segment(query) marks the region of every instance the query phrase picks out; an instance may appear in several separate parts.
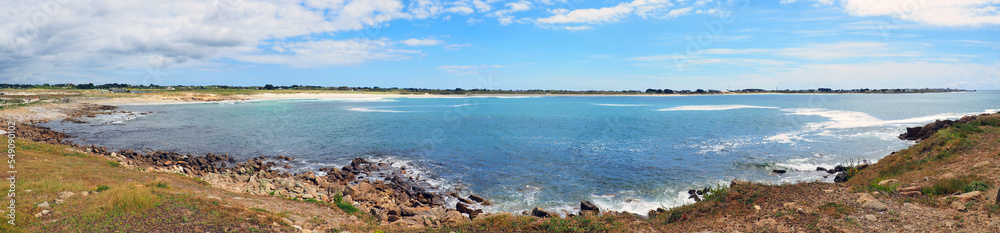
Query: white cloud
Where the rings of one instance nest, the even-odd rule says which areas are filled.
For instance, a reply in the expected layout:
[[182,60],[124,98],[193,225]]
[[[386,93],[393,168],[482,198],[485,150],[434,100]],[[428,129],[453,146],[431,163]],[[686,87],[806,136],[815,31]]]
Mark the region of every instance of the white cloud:
[[[635,15],[644,19],[651,18],[664,19],[677,17],[689,14],[693,12],[715,14],[720,13],[720,10],[714,8],[709,10],[694,10],[698,7],[705,7],[712,0],[684,1],[677,1],[677,3],[666,0],[635,0],[631,2],[622,2],[612,6],[600,8],[589,8],[569,10],[563,8],[550,10],[553,15],[549,17],[535,19],[538,24],[558,24],[581,23],[589,24],[617,22],[624,18]],[[685,4],[683,7],[676,4]]]
[[498,21],[503,25],[507,25],[515,22],[514,16],[510,15],[512,13],[530,10],[533,6],[531,2],[525,1],[524,0],[517,2],[511,2],[504,5],[507,8],[498,10],[486,15],[498,18]]
[[502,68],[506,66],[500,65],[449,65],[445,66],[440,66],[435,69],[440,69],[452,74],[461,75],[478,75],[481,70],[492,68]]
[[279,43],[272,47],[273,53],[264,50],[259,53],[237,55],[231,56],[236,60],[255,63],[274,64],[286,65],[299,68],[320,68],[330,66],[344,66],[355,65],[374,60],[395,60],[407,58],[406,54],[416,53],[419,51],[391,49],[392,43],[385,39],[375,40],[360,40],[353,40],[340,41],[328,40],[299,42]]
[[[412,51],[393,49],[394,43],[383,40],[379,29],[394,20],[407,20],[433,18],[445,13],[466,14],[473,13],[469,1],[448,2],[417,0],[404,3],[399,0],[221,0],[215,1],[181,0],[117,1],[5,1],[0,20],[0,79],[27,76],[39,77],[56,71],[71,75],[75,71],[117,69],[138,70],[150,68],[149,61],[157,60],[158,67],[211,65],[219,59],[232,59],[241,61],[311,67],[349,65],[381,60],[405,59]],[[331,40],[323,37],[334,33],[359,39],[356,40]],[[433,40],[407,41],[402,44],[444,44]],[[297,43],[282,43],[289,38],[296,38]],[[283,57],[290,58],[292,62],[278,61]],[[306,51],[310,49],[333,49],[326,51]],[[310,61],[310,57],[324,59]]]
[[445,43],[444,41],[435,39],[422,39],[410,38],[412,39],[403,40],[399,42],[410,46],[431,46],[443,44]]
[[979,26],[987,24],[995,25],[1000,23],[1000,1],[991,0],[917,1],[911,0],[842,0],[843,9],[852,15],[861,16],[891,16],[902,20],[913,21],[925,24],[939,26]]
[[592,27],[584,25],[585,26],[567,26],[563,27],[563,29],[571,31],[575,31],[588,30],[593,29]]

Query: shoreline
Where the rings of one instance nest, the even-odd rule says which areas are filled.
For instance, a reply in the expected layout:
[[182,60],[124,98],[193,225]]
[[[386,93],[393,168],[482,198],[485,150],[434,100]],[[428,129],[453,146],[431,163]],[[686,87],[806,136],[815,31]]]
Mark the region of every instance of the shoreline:
[[[168,152],[156,151],[144,154],[131,151],[110,151],[103,147],[80,145],[70,145],[75,148],[119,162],[128,168],[153,172],[177,173],[203,180],[213,186],[238,193],[278,196],[308,201],[312,200],[330,203],[349,203],[378,218],[379,224],[418,228],[434,228],[474,222],[479,218],[489,219],[519,214],[515,213],[485,213],[475,209],[483,207],[483,201],[477,199],[444,193],[434,194],[425,194],[426,188],[406,179],[404,170],[392,170],[377,162],[356,159],[350,164],[341,168],[333,167],[321,168],[328,173],[321,176],[311,172],[297,174],[281,173],[271,169],[289,158],[275,157],[258,157],[239,163],[227,155],[192,156]],[[733,181],[728,189],[732,192],[745,189],[785,190],[791,194],[800,193],[808,191],[787,191],[804,188],[817,197],[796,196],[776,199],[778,205],[761,203],[748,207],[759,210],[748,215],[760,214],[760,208],[778,210],[792,206],[804,205],[805,211],[819,211],[823,208],[808,206],[837,202],[852,202],[856,191],[850,191],[848,183],[839,184],[807,182],[769,186],[747,182]],[[704,194],[698,202],[667,209],[657,209],[644,218],[632,213],[603,210],[592,211],[583,208],[589,201],[582,202],[579,215],[606,216],[617,218],[632,218],[638,221],[666,220],[672,224],[674,213],[689,213],[694,209],[694,214],[676,221],[696,221],[701,216],[711,216],[710,212],[700,212],[696,209],[712,206],[716,190]],[[35,130],[33,136],[18,135],[19,137],[41,139],[49,144],[68,145],[59,141],[69,135],[49,130]],[[907,206],[895,203],[883,203],[876,200],[898,200],[905,197],[891,192],[874,192],[875,201],[904,214],[911,214]],[[526,216],[564,218],[568,219],[576,215],[561,216],[538,208],[522,214]],[[884,210],[870,209],[866,206],[870,201],[865,201],[857,207],[865,219]],[[906,137],[923,137],[935,133],[918,130]],[[410,199],[388,202],[382,200],[397,198],[404,195]],[[86,111],[74,111],[64,115],[87,115]],[[797,220],[776,217],[769,220],[780,222]],[[885,167],[885,163],[880,160],[871,167]],[[760,224],[761,219],[757,219],[758,226],[778,226],[770,223]],[[921,203],[922,208],[939,208],[930,204]],[[927,124],[938,130],[948,126]],[[345,194],[340,201],[335,200],[336,193]],[[936,175],[932,180],[943,179],[949,175]],[[95,109],[107,111],[99,106],[91,106],[90,113]],[[871,217],[883,221],[892,221],[884,217]],[[866,181],[851,181],[850,186]],[[695,227],[687,230],[723,228],[701,228]],[[869,168],[860,172],[874,172]],[[62,110],[73,109],[64,105]],[[220,167],[217,163],[228,163]],[[799,204],[804,202],[820,204]],[[778,214],[762,213],[768,216]],[[390,174],[379,176],[371,174]],[[423,219],[435,219],[428,222]],[[890,158],[895,153],[885,156]]]
[[420,99],[431,98],[531,98],[552,97],[675,97],[698,96],[731,96],[754,95],[855,95],[878,94],[924,94],[947,93],[970,93],[974,91],[933,92],[925,93],[787,93],[774,92],[754,93],[673,94],[549,94],[404,94],[373,92],[347,93],[343,92],[301,91],[293,93],[271,92],[265,92],[253,94],[221,94],[193,91],[133,94],[98,94],[82,92],[39,90],[18,90],[15,94],[29,96],[42,96],[49,95],[57,97],[66,97],[75,102],[109,105],[142,105],[165,104],[186,104],[232,102],[247,102],[281,100],[308,100],[376,98],[381,99],[404,98]]

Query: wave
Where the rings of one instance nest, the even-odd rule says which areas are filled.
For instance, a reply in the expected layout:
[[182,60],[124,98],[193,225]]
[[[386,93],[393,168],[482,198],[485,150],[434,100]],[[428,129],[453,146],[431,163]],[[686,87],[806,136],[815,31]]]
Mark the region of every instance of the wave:
[[778,109],[778,107],[763,106],[743,105],[690,105],[686,106],[680,106],[662,109],[658,109],[657,111],[715,111],[722,110],[745,109]]
[[867,127],[889,125],[910,125],[923,124],[936,120],[957,118],[976,113],[944,113],[903,119],[891,120],[883,120],[862,112],[813,108],[803,108],[799,109],[784,109],[789,112],[785,114],[787,115],[820,116],[830,119],[826,122],[812,123],[805,124],[812,129],[842,129]]
[[604,106],[623,107],[635,107],[644,106],[648,106],[650,105],[640,104],[599,104],[595,103],[592,105]]
[[349,111],[364,112],[371,112],[390,113],[409,113],[413,111],[405,111],[393,110],[375,109],[356,107],[357,108],[352,108],[348,109]]

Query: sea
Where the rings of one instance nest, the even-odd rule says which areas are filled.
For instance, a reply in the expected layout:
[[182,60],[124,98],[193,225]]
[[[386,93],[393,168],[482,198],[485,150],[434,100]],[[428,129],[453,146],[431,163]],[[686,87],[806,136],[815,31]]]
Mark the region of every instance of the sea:
[[[76,142],[123,149],[176,151],[189,154],[225,153],[243,161],[251,157],[284,155],[295,158],[289,172],[317,171],[322,167],[342,167],[357,157],[386,162],[406,169],[444,192],[459,190],[461,195],[478,194],[496,204],[482,207],[489,212],[520,212],[537,206],[558,213],[572,212],[586,199],[605,209],[643,214],[655,208],[667,208],[693,202],[686,191],[728,184],[735,179],[774,183],[829,182],[834,178],[816,167],[831,168],[840,164],[874,163],[884,156],[914,144],[897,138],[907,128],[939,120],[1000,111],[1000,91],[910,94],[769,94],[670,96],[521,96],[438,98],[339,98],[181,104],[123,105],[119,109],[143,114],[100,115],[87,123],[51,122],[41,125],[73,135]],[[772,170],[787,170],[783,175]]]

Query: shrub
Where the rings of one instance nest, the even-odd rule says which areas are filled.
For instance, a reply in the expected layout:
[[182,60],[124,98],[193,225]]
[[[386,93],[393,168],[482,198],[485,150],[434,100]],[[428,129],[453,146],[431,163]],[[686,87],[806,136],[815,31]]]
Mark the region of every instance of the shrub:
[[983,182],[977,181],[975,181],[970,183],[962,188],[963,192],[967,192],[978,191],[984,192],[988,191],[989,187],[989,185]]
[[95,192],[100,192],[110,189],[110,187],[103,185],[99,185],[95,190]]
[[108,161],[109,166],[112,167],[117,167],[121,164],[119,162],[115,161]]

